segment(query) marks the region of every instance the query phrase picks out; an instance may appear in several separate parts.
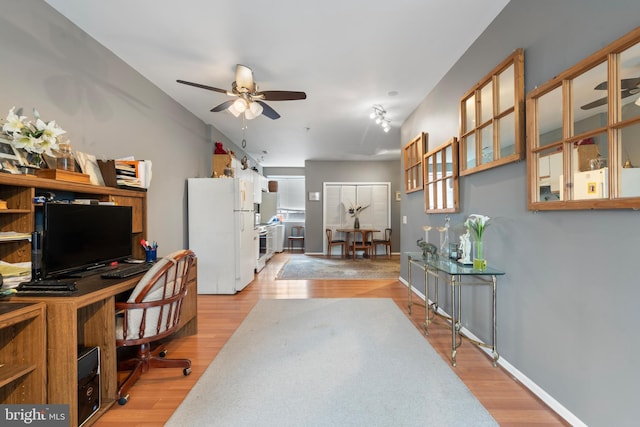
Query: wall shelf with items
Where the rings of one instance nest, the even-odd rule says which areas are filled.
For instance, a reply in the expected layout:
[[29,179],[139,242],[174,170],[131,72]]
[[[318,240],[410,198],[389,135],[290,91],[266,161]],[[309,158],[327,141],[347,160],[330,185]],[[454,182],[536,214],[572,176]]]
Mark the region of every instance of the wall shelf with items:
[[0,302],[0,404],[19,404],[23,403],[36,404],[46,404],[46,351],[45,308],[45,303],[22,303]]
[[[0,232],[11,232],[29,234],[34,231],[36,210],[38,204],[34,203],[35,194],[50,193],[76,199],[90,199],[132,207],[132,237],[133,257],[144,259],[144,250],[138,243],[142,238],[146,238],[147,218],[146,212],[147,208],[146,192],[99,186],[41,178],[31,175],[0,174],[0,199],[7,202],[7,209],[0,209]],[[31,245],[29,239],[24,239],[5,241],[0,240],[0,260],[11,263],[26,262],[31,261]]]
[[407,143],[403,149],[404,171],[405,192],[408,193],[418,191],[423,189],[423,171],[422,162],[427,140],[427,134],[423,132]]

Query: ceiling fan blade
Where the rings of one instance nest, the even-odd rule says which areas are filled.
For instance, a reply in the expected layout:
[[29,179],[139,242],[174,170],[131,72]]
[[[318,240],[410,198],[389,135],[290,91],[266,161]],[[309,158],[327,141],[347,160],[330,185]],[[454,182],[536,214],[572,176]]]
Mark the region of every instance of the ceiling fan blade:
[[607,104],[608,99],[606,96],[595,101],[586,104],[582,106],[581,107],[582,110],[587,110],[600,106]]
[[636,91],[638,90],[634,90],[635,88],[634,86],[634,89],[623,89],[621,92],[621,99],[623,99],[633,95],[638,92]]
[[[604,98],[599,99],[590,103],[586,104],[581,107],[582,110],[586,110],[607,104],[608,97],[604,97]],[[634,86],[632,89],[623,89],[621,92],[621,99],[623,99],[638,93]]]
[[236,100],[232,99],[224,102],[215,107],[210,110],[212,112],[219,112],[224,110],[231,106],[235,101]]
[[263,91],[258,93],[263,95],[265,100],[273,101],[296,100],[301,100],[306,99],[306,92],[286,91]]
[[608,82],[606,81],[601,82],[601,83],[594,87],[594,90],[606,90],[608,86]]
[[640,85],[640,78],[630,78],[628,79],[622,79],[621,82],[621,89],[624,90],[629,90],[634,89]]
[[[621,90],[626,90],[633,89],[639,86],[640,84],[640,78],[628,78],[626,79],[621,79],[620,83]],[[608,86],[607,81],[604,81],[597,85],[594,89],[597,90],[606,90]]]
[[259,100],[255,101],[253,101],[259,103],[263,108],[263,110],[262,114],[269,118],[274,120],[280,118],[280,115],[272,108],[264,102]]
[[255,90],[255,86],[253,77],[253,73],[251,69],[241,64],[237,64],[236,67],[235,82],[239,91],[244,92],[253,93]]
[[175,80],[179,83],[196,87],[204,89],[227,94],[227,90],[222,89],[197,83],[181,80]]

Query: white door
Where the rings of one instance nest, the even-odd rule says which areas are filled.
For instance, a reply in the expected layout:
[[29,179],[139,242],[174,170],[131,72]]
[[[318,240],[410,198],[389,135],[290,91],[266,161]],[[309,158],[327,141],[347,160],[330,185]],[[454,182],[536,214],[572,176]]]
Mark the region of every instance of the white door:
[[[373,228],[381,231],[376,235],[381,236],[385,228],[390,227],[390,183],[383,182],[373,183],[337,183],[324,183],[324,204],[323,215],[324,229],[329,228],[333,230],[340,228],[353,228],[354,219],[348,212],[349,207],[367,207],[359,213],[360,227]],[[326,239],[326,234],[323,233],[323,251],[326,251],[327,244]]]

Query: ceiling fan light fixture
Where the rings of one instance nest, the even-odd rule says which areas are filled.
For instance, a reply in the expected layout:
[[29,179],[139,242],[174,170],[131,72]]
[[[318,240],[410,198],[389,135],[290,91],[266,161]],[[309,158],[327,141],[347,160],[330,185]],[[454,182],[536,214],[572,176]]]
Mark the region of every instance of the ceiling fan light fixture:
[[244,113],[246,118],[246,119],[251,120],[257,117],[262,114],[263,110],[263,108],[261,104],[257,102],[251,102],[248,109],[246,109]]
[[233,104],[232,104],[228,107],[228,111],[230,111],[235,117],[239,117],[242,113],[242,111],[240,111],[235,107],[235,103]]
[[232,104],[235,109],[241,113],[245,111],[247,108],[247,103],[243,98],[239,98]]

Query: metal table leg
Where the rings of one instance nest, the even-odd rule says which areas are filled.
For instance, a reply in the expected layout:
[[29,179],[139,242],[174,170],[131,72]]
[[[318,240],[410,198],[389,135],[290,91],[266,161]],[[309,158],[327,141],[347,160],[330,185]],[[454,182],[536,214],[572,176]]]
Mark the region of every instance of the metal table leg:
[[496,295],[497,287],[497,279],[494,274],[492,277],[492,322],[493,320],[492,329],[492,348],[493,366],[497,368],[497,362],[499,358],[499,355],[497,351],[497,299]]

